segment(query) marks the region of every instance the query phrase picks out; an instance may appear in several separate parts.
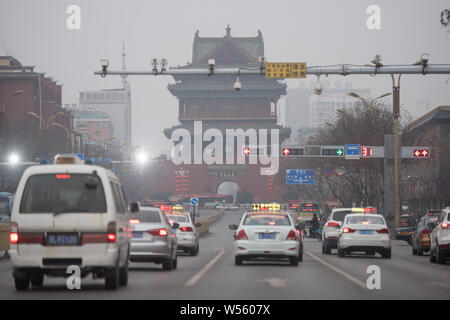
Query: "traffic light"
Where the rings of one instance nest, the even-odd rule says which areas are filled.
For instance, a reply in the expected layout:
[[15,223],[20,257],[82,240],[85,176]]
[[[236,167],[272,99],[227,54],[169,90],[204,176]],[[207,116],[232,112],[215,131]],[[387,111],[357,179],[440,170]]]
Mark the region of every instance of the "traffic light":
[[372,157],[373,155],[373,148],[371,147],[361,147],[361,156],[364,157]]
[[426,149],[414,149],[414,158],[429,158],[429,151]]
[[321,154],[322,156],[337,157],[344,157],[344,148],[339,148],[333,147],[335,148],[322,147],[321,150]]
[[243,150],[244,155],[248,156],[249,154],[250,156],[250,148],[248,147],[244,147]]
[[281,156],[303,156],[304,154],[304,148],[292,148],[284,147],[286,148],[282,148]]

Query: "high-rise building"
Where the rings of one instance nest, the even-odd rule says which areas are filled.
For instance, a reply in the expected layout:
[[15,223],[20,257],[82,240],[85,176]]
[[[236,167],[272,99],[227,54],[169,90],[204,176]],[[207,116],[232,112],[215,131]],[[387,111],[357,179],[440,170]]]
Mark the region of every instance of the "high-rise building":
[[285,115],[286,122],[285,125],[292,128],[293,132],[297,131],[298,129],[311,127],[318,128],[324,127],[326,122],[333,123],[336,119],[337,115],[336,110],[352,107],[362,102],[358,99],[348,96],[348,92],[354,92],[363,97],[370,96],[371,92],[370,89],[352,89],[352,83],[348,81],[343,89],[340,82],[336,82],[334,89],[329,87],[328,83],[324,81],[324,89],[322,95],[316,95],[313,88],[314,84],[310,83],[309,88],[301,87],[297,89],[288,89],[287,93]]

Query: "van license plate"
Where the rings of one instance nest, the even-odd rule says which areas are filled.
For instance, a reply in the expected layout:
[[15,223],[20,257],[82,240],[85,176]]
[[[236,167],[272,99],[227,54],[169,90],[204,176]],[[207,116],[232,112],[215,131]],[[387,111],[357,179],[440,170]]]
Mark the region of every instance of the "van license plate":
[[77,234],[48,234],[47,239],[47,245],[61,246],[65,246],[78,245],[79,243]]

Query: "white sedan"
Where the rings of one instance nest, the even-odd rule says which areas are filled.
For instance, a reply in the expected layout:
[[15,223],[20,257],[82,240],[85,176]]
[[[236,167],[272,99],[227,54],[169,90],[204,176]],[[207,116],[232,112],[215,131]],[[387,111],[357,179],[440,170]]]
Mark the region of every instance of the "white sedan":
[[239,225],[234,224],[228,227],[232,230],[236,230],[234,235],[235,265],[242,265],[244,260],[289,260],[290,265],[296,266],[303,257],[303,241],[301,231],[296,229],[295,222],[287,212],[248,212],[243,215]]
[[374,214],[352,214],[346,216],[342,225],[339,231],[338,240],[338,256],[342,257],[353,252],[364,252],[369,255],[373,255],[377,252],[381,254],[383,258],[391,258],[391,243],[389,230],[382,215]]

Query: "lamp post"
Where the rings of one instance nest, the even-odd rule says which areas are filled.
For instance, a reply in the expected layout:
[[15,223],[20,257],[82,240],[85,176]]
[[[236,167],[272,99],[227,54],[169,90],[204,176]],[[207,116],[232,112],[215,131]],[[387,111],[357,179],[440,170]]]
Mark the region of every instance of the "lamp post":
[[393,89],[393,107],[394,129],[394,206],[395,204],[394,212],[395,216],[394,221],[394,226],[395,230],[399,227],[400,215],[400,202],[399,179],[399,121],[398,119],[400,115],[400,83],[401,73],[397,79],[397,85],[395,81],[395,75],[391,74]]
[[371,100],[370,103],[365,99],[356,93],[352,92],[348,93],[349,96],[356,98],[360,100],[364,103],[365,107],[366,110],[372,107],[376,100],[378,100],[387,96],[391,95],[393,93],[385,93]]

